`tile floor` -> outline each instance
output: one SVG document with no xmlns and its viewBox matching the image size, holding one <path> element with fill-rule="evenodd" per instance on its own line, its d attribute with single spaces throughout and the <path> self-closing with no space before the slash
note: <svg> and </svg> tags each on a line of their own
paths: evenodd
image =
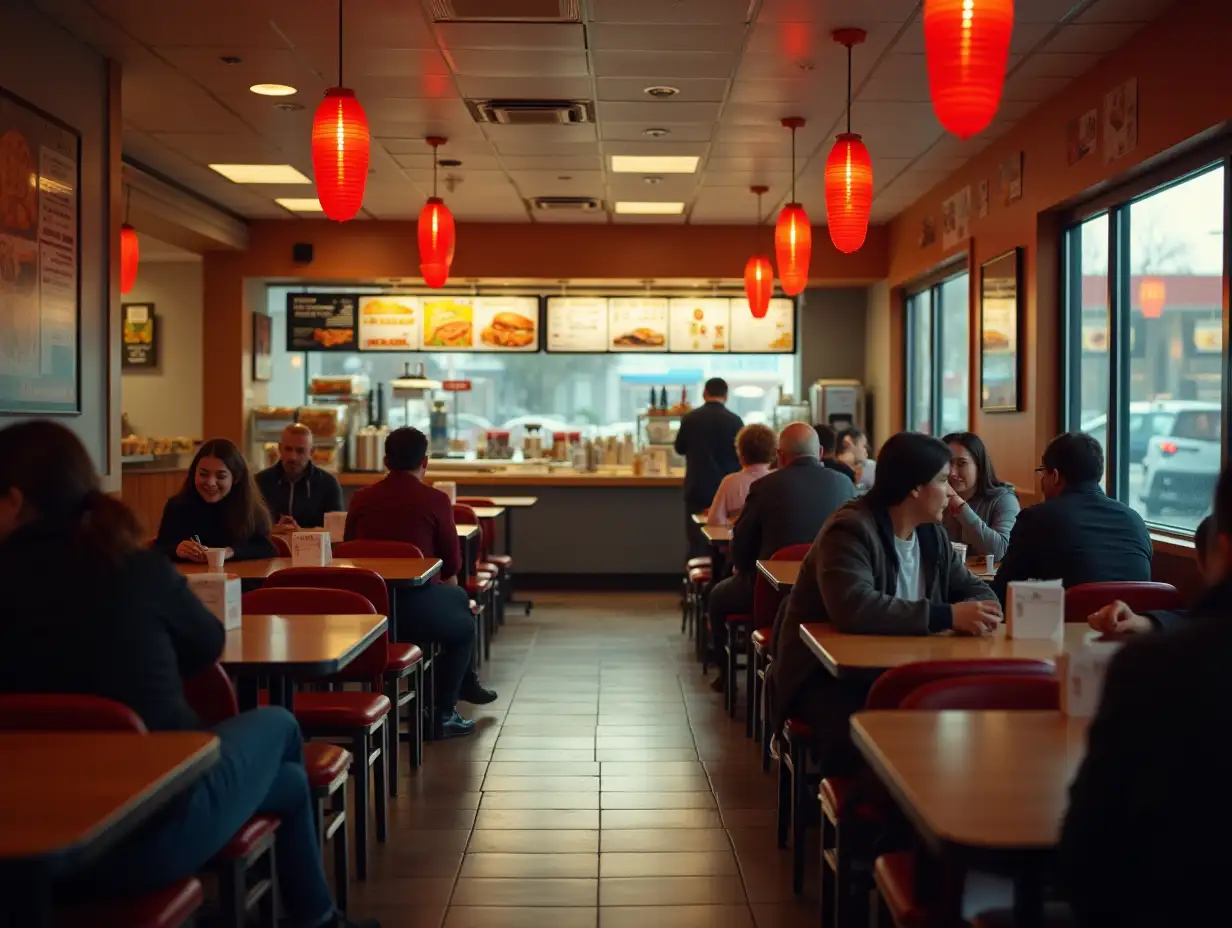
<svg viewBox="0 0 1232 928">
<path fill-rule="evenodd" d="M 352 915 L 379 918 L 384 928 L 789 928 L 817 924 L 816 899 L 791 894 L 789 854 L 775 845 L 775 779 L 760 770 L 757 746 L 744 736 L 743 720 L 729 721 L 681 633 L 675 597 L 655 594 L 540 594 L 529 618 L 514 610 L 495 642 L 482 677 L 502 695 L 496 703 L 473 712 L 480 730 L 471 738 L 427 746 L 425 764 L 417 773 L 405 772 L 391 811 L 390 840 L 375 847 L 369 881 L 352 885 Z"/>
</svg>

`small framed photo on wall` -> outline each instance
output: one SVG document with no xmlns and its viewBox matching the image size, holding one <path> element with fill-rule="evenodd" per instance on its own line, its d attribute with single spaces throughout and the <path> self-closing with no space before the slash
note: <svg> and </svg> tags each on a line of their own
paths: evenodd
<svg viewBox="0 0 1232 928">
<path fill-rule="evenodd" d="M 253 319 L 252 348 L 253 380 L 260 382 L 270 381 L 272 377 L 272 320 L 270 316 L 262 313 L 253 313 Z"/>
<path fill-rule="evenodd" d="M 981 410 L 987 412 L 1016 412 L 1022 410 L 1022 289 L 1023 249 L 1016 248 L 982 264 L 980 276 L 980 372 Z"/>
</svg>

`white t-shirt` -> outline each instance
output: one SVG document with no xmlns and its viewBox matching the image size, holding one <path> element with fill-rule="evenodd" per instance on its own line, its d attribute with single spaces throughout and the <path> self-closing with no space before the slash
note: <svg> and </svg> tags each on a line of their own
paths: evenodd
<svg viewBox="0 0 1232 928">
<path fill-rule="evenodd" d="M 894 542 L 899 563 L 899 568 L 895 593 L 896 598 L 909 601 L 919 601 L 925 599 L 924 579 L 921 572 L 919 547 L 916 534 L 913 530 L 910 539 L 904 540 L 895 537 Z"/>
</svg>

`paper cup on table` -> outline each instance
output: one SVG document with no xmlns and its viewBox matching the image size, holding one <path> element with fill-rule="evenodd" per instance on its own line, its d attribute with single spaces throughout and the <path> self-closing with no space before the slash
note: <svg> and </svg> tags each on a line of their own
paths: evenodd
<svg viewBox="0 0 1232 928">
<path fill-rule="evenodd" d="M 434 487 L 444 493 L 449 497 L 451 504 L 455 504 L 457 500 L 457 486 L 455 482 L 449 481 L 438 481 L 433 484 Z"/>
<path fill-rule="evenodd" d="M 995 573 L 995 556 L 990 554 L 985 556 L 985 572 L 990 575 Z"/>
<path fill-rule="evenodd" d="M 952 543 L 952 547 L 960 562 L 965 562 L 967 558 L 967 554 L 968 546 L 964 543 L 959 543 Z"/>
<path fill-rule="evenodd" d="M 344 538 L 347 514 L 344 510 L 339 512 L 327 512 L 324 516 L 324 528 L 328 532 L 333 543 L 342 543 Z"/>
<path fill-rule="evenodd" d="M 226 556 L 226 549 L 219 547 L 206 548 L 206 561 L 209 572 L 223 572 Z"/>
</svg>

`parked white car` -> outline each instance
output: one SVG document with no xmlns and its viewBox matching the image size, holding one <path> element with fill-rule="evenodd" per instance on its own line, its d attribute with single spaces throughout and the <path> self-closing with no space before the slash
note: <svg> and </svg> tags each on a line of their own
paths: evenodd
<svg viewBox="0 0 1232 928">
<path fill-rule="evenodd" d="M 1141 496 L 1147 520 L 1159 520 L 1167 510 L 1200 516 L 1210 511 L 1213 492 L 1221 468 L 1221 434 L 1222 412 L 1217 404 L 1192 401 L 1172 404 L 1182 408 L 1173 410 L 1173 419 L 1168 429 L 1152 435 L 1148 442 Z"/>
</svg>

